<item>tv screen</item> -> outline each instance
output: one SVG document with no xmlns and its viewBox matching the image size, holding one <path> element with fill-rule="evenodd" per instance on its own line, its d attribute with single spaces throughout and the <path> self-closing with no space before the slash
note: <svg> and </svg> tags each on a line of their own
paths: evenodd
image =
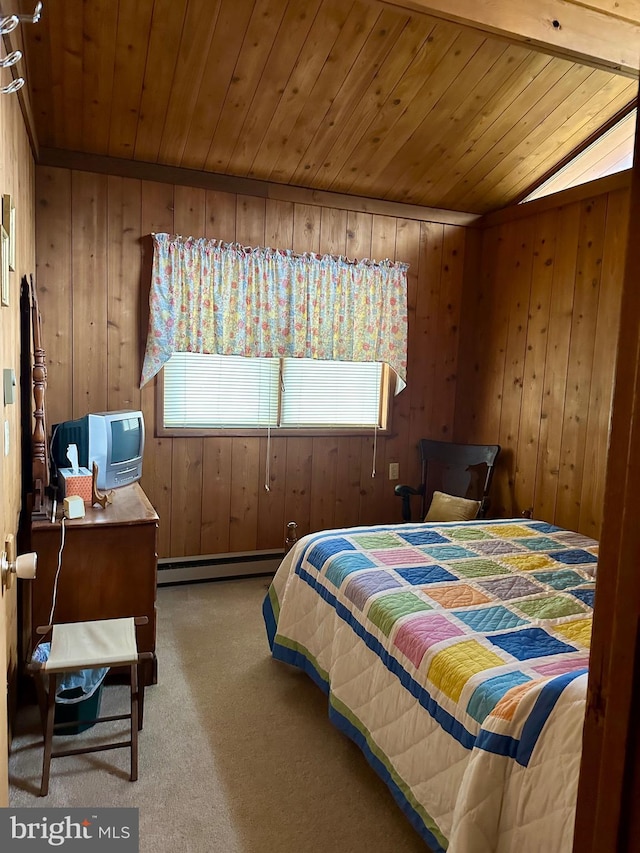
<svg viewBox="0 0 640 853">
<path fill-rule="evenodd" d="M 140 456 L 140 442 L 142 438 L 139 419 L 136 415 L 135 417 L 127 418 L 120 420 L 115 420 L 111 422 L 111 443 L 112 447 L 111 460 L 115 463 L 125 462 Z"/>
</svg>

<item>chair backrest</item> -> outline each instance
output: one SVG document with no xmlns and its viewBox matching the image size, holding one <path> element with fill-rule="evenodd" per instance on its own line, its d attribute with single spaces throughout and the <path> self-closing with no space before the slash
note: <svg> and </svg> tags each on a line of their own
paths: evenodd
<svg viewBox="0 0 640 853">
<path fill-rule="evenodd" d="M 495 463 L 500 451 L 500 445 L 484 445 L 462 444 L 423 439 L 418 442 L 421 461 L 421 482 L 419 490 L 422 496 L 421 521 L 425 516 L 435 490 L 452 495 L 480 501 L 481 505 L 478 518 L 485 517 L 489 508 L 489 494 Z"/>
</svg>

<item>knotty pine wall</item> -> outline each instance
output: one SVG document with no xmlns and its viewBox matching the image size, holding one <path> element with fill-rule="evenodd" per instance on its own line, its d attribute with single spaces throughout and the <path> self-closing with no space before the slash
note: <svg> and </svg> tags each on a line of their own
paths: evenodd
<svg viewBox="0 0 640 853">
<path fill-rule="evenodd" d="M 628 220 L 629 190 L 620 189 L 548 210 L 533 202 L 531 215 L 522 217 L 523 210 L 514 209 L 513 219 L 484 230 L 480 269 L 465 292 L 456 401 L 455 435 L 460 440 L 501 443 L 503 449 L 493 487 L 493 512 L 502 516 L 517 516 L 532 506 L 534 516 L 600 538 L 607 449 Z"/>
<path fill-rule="evenodd" d="M 59 168 L 37 167 L 37 236 L 38 286 L 48 364 L 47 410 L 49 424 L 97 410 L 142 407 L 148 434 L 142 485 L 160 515 L 159 556 L 173 557 L 282 548 L 287 521 L 296 520 L 299 534 L 331 527 L 401 520 L 400 504 L 387 477 L 389 462 L 400 463 L 400 482 L 419 483 L 417 440 L 423 436 L 450 438 L 453 432 L 460 316 L 466 254 L 472 258 L 478 233 L 462 227 L 248 196 Z M 350 257 L 395 258 L 409 263 L 409 345 L 408 386 L 394 401 L 392 435 L 377 437 L 376 477 L 372 479 L 373 437 L 316 437 L 272 438 L 270 492 L 264 490 L 266 439 L 240 437 L 155 439 L 155 386 L 138 387 L 148 316 L 148 294 L 152 253 L 151 233 L 162 231 L 306 251 L 344 253 Z"/>
<path fill-rule="evenodd" d="M 9 273 L 10 295 L 10 306 L 0 306 L 0 368 L 13 368 L 17 382 L 15 403 L 4 407 L 4 399 L 0 398 L 2 414 L 0 441 L 0 550 L 4 550 L 5 537 L 10 534 L 17 536 L 22 497 L 21 470 L 20 389 L 20 327 L 19 298 L 21 277 L 35 272 L 35 219 L 34 214 L 35 166 L 16 94 L 0 96 L 0 194 L 10 194 L 16 211 L 16 270 Z M 7 681 L 13 688 L 16 679 L 17 665 L 17 583 L 11 589 L 3 592 L 0 604 L 0 669 L 7 674 Z M 6 682 L 0 692 L 0 806 L 8 806 Z M 3 435 L 6 421 L 8 425 L 9 437 L 9 451 L 5 456 Z M 11 690 L 10 706 L 15 707 L 15 690 Z"/>
</svg>

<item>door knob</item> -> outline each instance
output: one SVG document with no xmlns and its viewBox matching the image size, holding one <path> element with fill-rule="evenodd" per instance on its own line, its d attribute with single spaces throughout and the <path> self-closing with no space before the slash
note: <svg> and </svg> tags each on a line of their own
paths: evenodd
<svg viewBox="0 0 640 853">
<path fill-rule="evenodd" d="M 15 540 L 12 533 L 5 538 L 5 549 L 0 556 L 0 567 L 2 587 L 9 589 L 12 584 L 13 576 L 26 580 L 32 580 L 36 578 L 37 555 L 34 551 L 16 557 Z"/>
</svg>

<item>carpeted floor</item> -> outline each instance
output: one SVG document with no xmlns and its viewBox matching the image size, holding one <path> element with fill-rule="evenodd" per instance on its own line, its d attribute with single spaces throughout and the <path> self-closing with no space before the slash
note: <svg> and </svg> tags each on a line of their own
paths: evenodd
<svg viewBox="0 0 640 853">
<path fill-rule="evenodd" d="M 352 853 L 425 853 L 426 847 L 357 748 L 331 725 L 327 716 L 326 698 L 310 678 L 270 659 L 260 609 L 268 579 L 253 579 L 161 588 L 158 592 L 158 684 L 145 690 L 145 725 L 140 737 L 140 778 L 135 784 L 128 781 L 129 751 L 122 750 L 56 759 L 52 763 L 51 791 L 45 800 L 38 797 L 42 755 L 36 707 L 22 708 L 10 758 L 10 806 L 126 806 L 140 808 L 140 853 Z M 110 684 L 103 690 L 102 713 L 122 713 L 128 701 L 128 688 Z M 105 725 L 69 739 L 74 745 L 105 732 Z"/>
</svg>

